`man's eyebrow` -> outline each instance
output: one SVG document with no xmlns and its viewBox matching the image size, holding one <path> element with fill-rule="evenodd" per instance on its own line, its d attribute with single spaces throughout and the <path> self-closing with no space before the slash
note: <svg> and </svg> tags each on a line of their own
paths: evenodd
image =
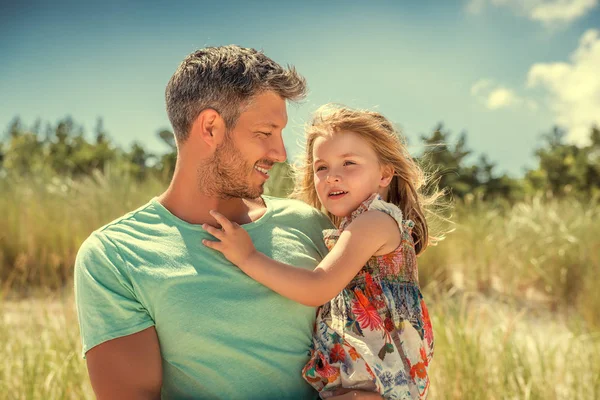
<svg viewBox="0 0 600 400">
<path fill-rule="evenodd" d="M 267 126 L 275 129 L 279 127 L 280 126 L 272 122 L 268 122 L 264 121 L 266 122 L 260 122 L 253 125 L 254 128 L 263 127 Z"/>
</svg>

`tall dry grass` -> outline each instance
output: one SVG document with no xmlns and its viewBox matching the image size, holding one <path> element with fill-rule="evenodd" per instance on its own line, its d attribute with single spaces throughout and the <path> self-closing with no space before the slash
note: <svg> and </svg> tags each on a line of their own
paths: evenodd
<svg viewBox="0 0 600 400">
<path fill-rule="evenodd" d="M 600 206 L 597 202 L 583 203 L 572 199 L 544 200 L 538 197 L 512 206 L 487 203 L 473 200 L 457 205 L 453 219 L 455 223 L 454 230 L 439 246 L 428 249 L 420 259 L 421 286 L 426 286 L 432 281 L 467 290 L 519 300 L 524 304 L 542 304 L 554 311 L 575 312 L 583 321 L 591 326 L 600 327 L 600 273 Z"/>
<path fill-rule="evenodd" d="M 166 185 L 155 179 L 138 182 L 126 175 L 109 174 L 105 175 L 98 173 L 77 181 L 64 178 L 36 179 L 22 178 L 0 179 L 0 214 L 7 217 L 0 219 L 0 286 L 4 291 L 9 290 L 27 291 L 32 287 L 36 288 L 59 289 L 72 277 L 72 269 L 77 251 L 83 240 L 94 230 L 113 219 L 145 203 L 151 197 L 160 193 Z"/>
<path fill-rule="evenodd" d="M 79 331 L 72 296 L 56 294 L 49 296 L 43 296 L 14 301 L 0 300 L 0 399 L 5 400 L 11 399 L 20 400 L 80 399 L 93 398 L 92 392 L 84 362 L 81 357 Z"/>
<path fill-rule="evenodd" d="M 434 326 L 435 352 L 431 368 L 432 376 L 431 399 L 600 399 L 600 332 L 569 328 L 569 317 L 559 316 L 547 310 L 536 310 L 487 298 L 477 293 L 462 293 L 453 295 L 433 296 L 436 300 L 432 304 L 432 322 Z"/>
<path fill-rule="evenodd" d="M 545 399 L 600 399 L 600 335 L 572 329 L 559 318 L 547 311 L 538 313 L 498 301 L 491 301 L 479 294 L 452 291 L 444 293 L 426 293 L 434 326 L 435 352 L 430 370 L 432 382 L 430 392 L 430 399 Z M 22 299 L 18 301 L 0 300 L 0 400 L 31 400 L 92 399 L 93 395 L 84 363 L 80 356 L 79 332 L 72 298 L 68 292 L 64 295 L 55 294 L 51 297 Z"/>
</svg>

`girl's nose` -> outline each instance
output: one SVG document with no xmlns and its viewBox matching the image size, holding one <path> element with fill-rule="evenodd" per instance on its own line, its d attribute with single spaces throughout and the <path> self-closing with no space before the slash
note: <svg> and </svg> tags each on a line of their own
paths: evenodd
<svg viewBox="0 0 600 400">
<path fill-rule="evenodd" d="M 335 182 L 339 182 L 340 180 L 340 176 L 338 174 L 334 174 L 332 173 L 327 175 L 327 181 L 328 183 Z"/>
</svg>

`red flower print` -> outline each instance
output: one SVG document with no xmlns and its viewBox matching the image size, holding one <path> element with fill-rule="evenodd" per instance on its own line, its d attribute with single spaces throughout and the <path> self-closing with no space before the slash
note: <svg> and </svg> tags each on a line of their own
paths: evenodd
<svg viewBox="0 0 600 400">
<path fill-rule="evenodd" d="M 325 358 L 322 353 L 319 352 L 318 356 L 319 358 L 316 363 L 315 368 L 316 371 L 320 376 L 328 378 L 333 376 L 337 374 L 337 369 L 333 367 L 329 364 Z"/>
<path fill-rule="evenodd" d="M 372 297 L 378 296 L 382 295 L 382 292 L 379 286 L 374 282 L 372 277 L 371 274 L 365 274 L 365 278 L 366 288 Z"/>
<path fill-rule="evenodd" d="M 350 347 L 349 352 L 349 354 L 353 361 L 355 361 L 360 357 L 355 348 L 354 347 Z"/>
<path fill-rule="evenodd" d="M 332 363 L 339 362 L 343 362 L 345 359 L 345 353 L 344 349 L 340 343 L 336 343 L 333 347 L 330 352 L 330 359 Z"/>
<path fill-rule="evenodd" d="M 399 274 L 401 266 L 403 262 L 402 258 L 396 259 L 397 253 L 396 251 L 383 255 L 381 259 L 381 265 L 380 267 L 383 275 L 395 275 Z"/>
<path fill-rule="evenodd" d="M 425 303 L 423 299 L 421 299 L 420 304 L 422 309 L 424 322 L 430 324 L 430 319 L 429 315 L 428 310 Z"/>
<path fill-rule="evenodd" d="M 339 376 L 339 370 L 336 370 L 335 374 L 331 376 L 327 377 L 328 381 L 328 383 L 334 383 L 337 379 Z"/>
<path fill-rule="evenodd" d="M 382 321 L 377 311 L 362 292 L 359 290 L 355 290 L 356 298 L 352 302 L 352 311 L 355 315 L 360 327 L 363 329 L 368 328 L 371 330 L 379 330 L 382 326 Z"/>
<path fill-rule="evenodd" d="M 432 325 L 430 319 L 429 313 L 424 301 L 421 298 L 421 307 L 423 315 L 424 335 L 425 339 L 426 339 L 428 344 L 431 344 L 433 341 L 433 336 Z"/>
<path fill-rule="evenodd" d="M 385 328 L 385 330 L 388 332 L 393 332 L 395 328 L 394 324 L 391 318 L 389 316 L 387 317 L 386 318 L 384 322 Z"/>
<path fill-rule="evenodd" d="M 422 347 L 421 346 L 420 351 L 421 358 L 425 366 L 428 366 L 428 362 L 425 349 L 426 348 Z"/>
<path fill-rule="evenodd" d="M 426 378 L 427 374 L 427 371 L 425 363 L 421 362 L 419 362 L 411 367 L 410 374 L 413 379 L 418 376 L 418 377 L 422 379 Z"/>
</svg>

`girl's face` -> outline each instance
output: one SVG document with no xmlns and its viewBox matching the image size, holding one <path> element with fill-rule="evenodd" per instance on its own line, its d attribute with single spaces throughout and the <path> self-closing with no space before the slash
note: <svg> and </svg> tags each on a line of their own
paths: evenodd
<svg viewBox="0 0 600 400">
<path fill-rule="evenodd" d="M 313 143 L 313 164 L 315 188 L 321 204 L 332 214 L 339 217 L 349 216 L 364 201 L 372 194 L 378 192 L 385 200 L 387 188 L 392 178 L 392 167 L 384 167 L 380 165 L 377 155 L 368 142 L 353 132 L 340 132 L 328 137 L 318 137 Z"/>
</svg>

